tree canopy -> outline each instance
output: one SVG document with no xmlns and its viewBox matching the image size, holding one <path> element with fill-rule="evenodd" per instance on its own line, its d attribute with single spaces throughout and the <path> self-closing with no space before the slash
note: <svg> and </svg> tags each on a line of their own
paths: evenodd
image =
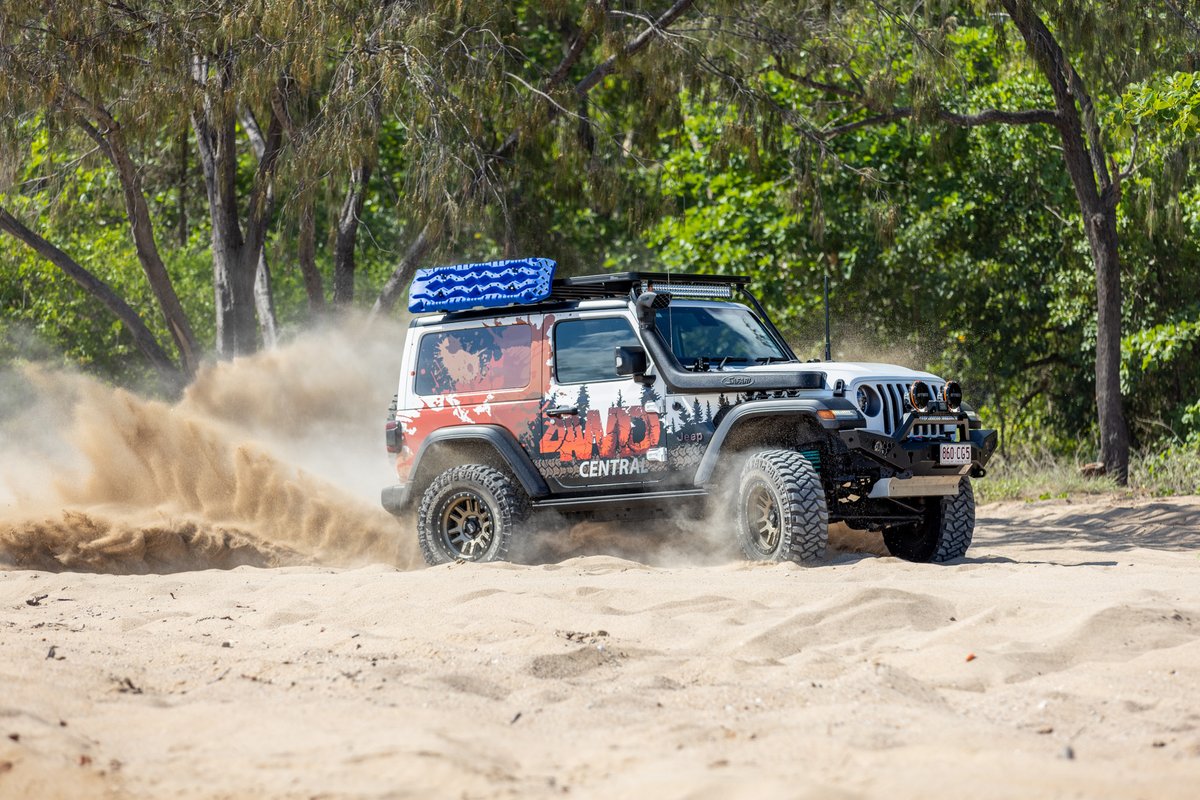
<svg viewBox="0 0 1200 800">
<path fill-rule="evenodd" d="M 1200 136 L 1199 13 L 1180 3 L 1006 0 L 942 3 L 637 0 L 306 2 L 11 0 L 0 7 L 0 321 L 6 360 L 57 348 L 65 359 L 124 381 L 152 371 L 178 386 L 206 356 L 250 353 L 343 308 L 390 314 L 419 265 L 527 254 L 555 257 L 567 274 L 619 267 L 750 274 L 765 302 L 803 350 L 819 353 L 821 281 L 833 279 L 836 354 L 897 359 L 957 375 L 1007 437 L 1070 449 L 1090 440 L 1114 474 L 1122 475 L 1129 445 L 1200 436 L 1200 245 L 1200 183 L 1193 156 Z"/>
</svg>

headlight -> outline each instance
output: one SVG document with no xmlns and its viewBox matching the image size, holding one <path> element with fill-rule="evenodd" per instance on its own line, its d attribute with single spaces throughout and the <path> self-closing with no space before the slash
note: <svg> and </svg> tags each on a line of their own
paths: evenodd
<svg viewBox="0 0 1200 800">
<path fill-rule="evenodd" d="M 932 392 L 928 384 L 921 380 L 917 380 L 912 383 L 909 389 L 908 398 L 911 405 L 914 409 L 920 412 L 924 412 L 928 410 L 933 399 Z"/>
<path fill-rule="evenodd" d="M 875 416 L 878 412 L 878 399 L 868 386 L 859 386 L 856 398 L 858 402 L 858 410 L 863 412 L 863 416 Z"/>
<path fill-rule="evenodd" d="M 857 388 L 856 397 L 858 407 L 864 416 L 871 417 L 876 416 L 879 412 L 881 404 L 877 393 L 869 387 L 863 386 Z"/>
<path fill-rule="evenodd" d="M 948 410 L 956 412 L 960 410 L 962 403 L 963 396 L 960 384 L 956 381 L 952 381 L 947 382 L 942 388 L 942 400 L 947 405 Z"/>
</svg>

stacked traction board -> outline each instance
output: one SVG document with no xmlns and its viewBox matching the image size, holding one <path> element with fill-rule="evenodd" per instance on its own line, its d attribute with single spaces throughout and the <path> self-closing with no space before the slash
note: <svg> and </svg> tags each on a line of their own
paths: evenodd
<svg viewBox="0 0 1200 800">
<path fill-rule="evenodd" d="M 418 270 L 412 284 L 408 309 L 414 313 L 447 312 L 481 308 L 490 308 L 537 303 L 549 297 L 556 265 L 555 261 L 543 257 L 445 266 Z"/>
</svg>

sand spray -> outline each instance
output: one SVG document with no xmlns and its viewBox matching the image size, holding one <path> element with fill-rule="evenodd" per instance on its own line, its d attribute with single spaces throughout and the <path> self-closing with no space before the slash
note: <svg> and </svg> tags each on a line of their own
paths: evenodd
<svg viewBox="0 0 1200 800">
<path fill-rule="evenodd" d="M 409 568 L 419 561 L 411 532 L 379 507 L 378 490 L 392 478 L 382 439 L 383 421 L 398 373 L 403 331 L 390 323 L 365 324 L 353 320 L 301 335 L 289 345 L 256 355 L 207 365 L 177 403 L 162 403 L 75 373 L 30 366 L 0 376 L 10 407 L 19 406 L 0 426 L 0 564 L 37 569 L 140 573 L 256 565 L 328 564 L 341 566 L 377 562 Z"/>
</svg>

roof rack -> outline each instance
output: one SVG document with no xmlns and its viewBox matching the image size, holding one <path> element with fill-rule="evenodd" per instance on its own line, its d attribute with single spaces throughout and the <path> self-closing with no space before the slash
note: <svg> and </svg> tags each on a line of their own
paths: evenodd
<svg viewBox="0 0 1200 800">
<path fill-rule="evenodd" d="M 415 313 L 444 312 L 463 312 L 479 309 L 534 305 L 546 302 L 561 302 L 623 297 L 645 291 L 653 291 L 685 297 L 713 299 L 731 299 L 736 290 L 749 284 L 748 277 L 652 272 L 620 272 L 554 279 L 556 262 L 541 257 L 443 266 L 418 270 L 410 292 L 409 310 Z"/>
<path fill-rule="evenodd" d="M 585 299 L 607 297 L 619 297 L 643 291 L 655 291 L 689 297 L 716 298 L 728 298 L 732 296 L 734 288 L 748 285 L 750 278 L 743 276 L 729 276 L 690 274 L 675 274 L 659 272 L 620 272 L 574 277 L 554 280 L 550 299 Z"/>
</svg>

